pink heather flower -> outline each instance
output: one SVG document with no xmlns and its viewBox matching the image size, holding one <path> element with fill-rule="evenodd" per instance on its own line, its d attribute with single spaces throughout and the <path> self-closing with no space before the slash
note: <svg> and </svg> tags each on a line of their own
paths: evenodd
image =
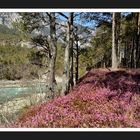
<svg viewBox="0 0 140 140">
<path fill-rule="evenodd" d="M 140 127 L 140 95 L 138 89 L 140 89 L 140 83 L 139 85 L 140 80 L 132 78 L 132 72 L 128 70 L 128 74 L 123 74 L 120 72 L 113 73 L 109 73 L 103 69 L 97 70 L 95 69 L 86 74 L 81 80 L 68 95 L 64 96 L 58 97 L 48 102 L 37 105 L 33 107 L 28 111 L 22 115 L 21 119 L 17 119 L 16 122 L 12 122 L 8 127 L 63 127 Z M 135 74 L 133 71 L 133 75 Z"/>
</svg>

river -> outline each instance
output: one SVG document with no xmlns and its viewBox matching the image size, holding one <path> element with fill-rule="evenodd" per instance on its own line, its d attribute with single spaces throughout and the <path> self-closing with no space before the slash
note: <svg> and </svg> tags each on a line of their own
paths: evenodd
<svg viewBox="0 0 140 140">
<path fill-rule="evenodd" d="M 41 82 L 43 83 L 35 82 L 37 83 L 33 82 L 31 85 L 31 82 L 25 83 L 24 81 L 23 85 L 21 81 L 19 85 L 18 81 L 17 84 L 15 81 L 12 85 L 10 82 L 10 85 L 7 81 L 7 84 L 3 85 L 2 83 L 0 86 L 0 104 L 1 104 L 12 99 L 16 97 L 21 97 L 26 96 L 30 94 L 37 93 L 35 94 L 39 93 L 43 93 L 46 92 L 47 88 L 45 83 Z"/>
</svg>

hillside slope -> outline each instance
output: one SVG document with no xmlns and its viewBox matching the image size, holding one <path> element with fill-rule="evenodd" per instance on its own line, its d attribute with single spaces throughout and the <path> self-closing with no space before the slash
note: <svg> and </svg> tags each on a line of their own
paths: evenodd
<svg viewBox="0 0 140 140">
<path fill-rule="evenodd" d="M 17 121 L 12 123 L 7 127 L 23 127 L 30 128 L 34 127 L 65 128 L 73 128 L 90 127 L 94 128 L 94 127 L 98 128 L 107 127 L 113 128 L 114 127 L 140 127 L 140 69 L 135 70 L 131 69 L 125 70 L 123 69 L 114 71 L 106 69 L 91 69 L 85 76 L 80 79 L 78 84 L 74 88 L 68 95 L 56 98 L 45 103 L 33 107 L 29 110 L 20 116 L 20 117 Z"/>
</svg>

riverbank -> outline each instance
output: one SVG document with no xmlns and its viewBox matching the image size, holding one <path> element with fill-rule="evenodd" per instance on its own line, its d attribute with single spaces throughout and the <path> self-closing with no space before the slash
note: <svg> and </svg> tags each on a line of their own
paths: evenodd
<svg viewBox="0 0 140 140">
<path fill-rule="evenodd" d="M 27 86 L 37 84 L 35 83 L 47 84 L 47 80 L 46 82 L 45 78 L 43 78 L 41 79 L 27 80 L 0 80 L 0 88 L 3 87 L 26 87 Z M 56 81 L 57 83 L 61 83 L 62 81 L 62 77 L 56 76 Z"/>
<path fill-rule="evenodd" d="M 27 109 L 31 106 L 40 103 L 38 102 L 42 103 L 45 100 L 50 100 L 45 98 L 47 88 L 46 87 L 47 83 L 44 79 L 38 80 L 40 79 L 37 79 L 33 80 L 14 80 L 16 81 L 8 80 L 1 80 L 0 83 L 0 124 L 4 124 L 9 122 L 8 121 L 16 119 L 19 114 Z M 56 80 L 58 84 L 58 88 L 60 88 L 62 80 L 62 78 L 60 77 L 56 77 Z"/>
<path fill-rule="evenodd" d="M 33 94 L 27 95 L 23 97 L 22 96 L 20 97 L 16 97 L 12 100 L 8 101 L 1 105 L 0 106 L 0 125 L 2 124 L 9 123 L 11 121 L 15 120 L 21 113 L 25 111 L 30 107 L 37 104 L 42 102 L 43 103 L 45 101 L 47 101 L 47 99 L 45 99 L 45 95 L 47 95 L 45 93 L 41 93 L 39 94 Z"/>
</svg>

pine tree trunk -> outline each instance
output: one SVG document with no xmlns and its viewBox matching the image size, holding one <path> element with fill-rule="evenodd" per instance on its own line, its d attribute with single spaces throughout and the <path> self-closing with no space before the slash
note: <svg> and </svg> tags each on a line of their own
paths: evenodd
<svg viewBox="0 0 140 140">
<path fill-rule="evenodd" d="M 62 87 L 61 95 L 63 95 L 67 94 L 67 93 L 69 90 L 69 43 L 68 43 L 65 49 L 64 64 L 64 69 L 62 79 L 63 79 L 62 82 L 63 80 Z M 67 38 L 69 41 L 69 35 L 68 33 Z"/>
<path fill-rule="evenodd" d="M 73 13 L 70 13 L 69 18 L 69 22 L 70 26 L 69 24 L 70 28 L 70 33 L 69 31 L 70 35 L 70 56 L 69 54 L 70 60 L 70 80 L 69 78 L 70 82 L 69 80 L 70 84 L 70 88 L 73 88 L 74 84 L 73 77 L 73 63 L 74 65 L 73 56 L 73 41 L 74 37 L 73 28 Z"/>
<path fill-rule="evenodd" d="M 76 62 L 75 66 L 76 64 L 75 69 L 75 83 L 79 82 L 78 81 L 79 75 L 79 54 L 78 43 L 78 39 L 76 39 Z"/>
<path fill-rule="evenodd" d="M 55 75 L 55 66 L 57 51 L 57 43 L 56 34 L 55 23 L 56 25 L 55 20 L 55 13 L 50 13 L 50 17 L 49 15 L 50 21 L 50 50 L 49 55 L 49 59 L 48 63 L 49 61 L 48 68 L 48 82 L 47 80 L 48 84 L 48 93 L 46 93 L 50 95 L 49 96 L 53 98 L 55 95 L 55 88 L 56 84 Z"/>
<path fill-rule="evenodd" d="M 68 18 L 67 25 L 67 45 L 65 49 L 64 68 L 63 75 L 62 80 L 63 78 L 62 88 L 61 95 L 66 95 L 70 89 L 71 88 L 72 88 L 74 84 L 73 79 L 73 37 L 74 39 L 73 30 L 73 13 L 70 13 Z"/>
<path fill-rule="evenodd" d="M 69 81 L 70 67 L 69 62 L 70 64 L 69 60 L 70 50 L 70 46 L 69 48 L 70 44 L 70 26 L 69 19 L 68 17 L 67 26 L 67 44 L 65 49 L 64 62 L 64 69 L 62 79 L 63 79 L 61 95 L 66 95 L 69 90 Z"/>
<path fill-rule="evenodd" d="M 116 28 L 115 30 L 116 26 L 116 20 L 115 15 L 116 17 L 115 13 L 113 13 L 112 20 L 112 68 L 117 68 L 118 66 L 117 62 L 118 64 L 117 59 L 116 46 Z"/>
<path fill-rule="evenodd" d="M 137 13 L 137 17 L 136 15 L 137 21 L 137 29 L 136 42 L 136 55 L 135 53 L 136 57 L 136 68 L 140 67 L 140 59 L 139 61 L 140 57 L 140 49 L 139 45 L 140 31 L 140 13 Z"/>
<path fill-rule="evenodd" d="M 135 54 L 134 56 L 135 43 L 135 38 L 133 36 L 132 41 L 132 45 L 130 53 L 130 67 L 133 68 L 134 68 L 134 58 Z"/>
<path fill-rule="evenodd" d="M 119 51 L 119 47 L 118 49 L 119 42 L 120 28 L 120 13 L 113 13 L 112 20 L 112 68 L 114 69 L 118 68 L 119 64 L 118 60 L 119 56 L 118 58 Z"/>
</svg>

